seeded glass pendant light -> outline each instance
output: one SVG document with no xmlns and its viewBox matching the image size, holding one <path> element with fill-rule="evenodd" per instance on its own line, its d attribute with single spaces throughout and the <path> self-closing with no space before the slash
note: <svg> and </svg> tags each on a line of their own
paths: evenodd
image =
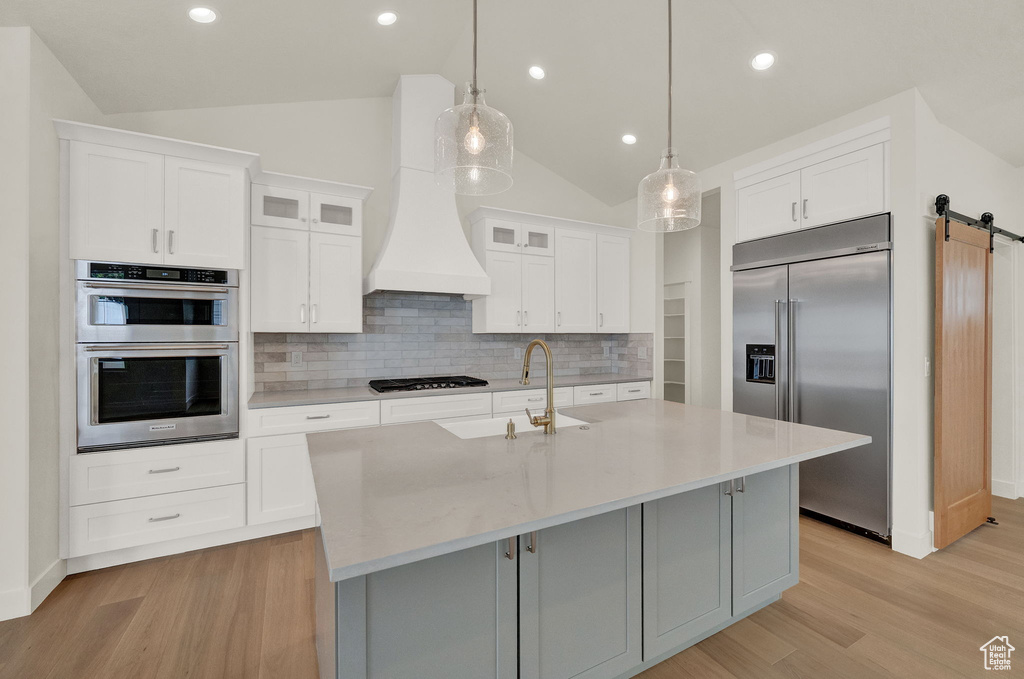
<svg viewBox="0 0 1024 679">
<path fill-rule="evenodd" d="M 659 169 L 642 180 L 638 188 L 638 227 L 643 231 L 670 232 L 696 228 L 701 222 L 701 184 L 698 176 L 693 172 L 679 167 L 676 151 L 672 146 L 672 17 L 671 0 L 667 0 L 668 8 L 668 143 Z"/>
<path fill-rule="evenodd" d="M 488 195 L 500 193 L 510 188 L 513 182 L 512 172 L 513 152 L 513 127 L 508 118 L 501 112 L 484 104 L 483 91 L 477 88 L 477 0 L 473 0 L 473 65 L 472 82 L 466 84 L 463 104 L 445 110 L 435 121 L 435 181 L 439 186 L 446 187 L 461 195 Z"/>
</svg>

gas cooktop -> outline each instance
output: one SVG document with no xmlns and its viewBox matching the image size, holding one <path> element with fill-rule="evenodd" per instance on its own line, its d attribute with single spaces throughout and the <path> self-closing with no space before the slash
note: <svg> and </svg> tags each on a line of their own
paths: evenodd
<svg viewBox="0 0 1024 679">
<path fill-rule="evenodd" d="M 488 382 L 482 379 L 466 376 L 438 376 L 434 377 L 371 380 L 368 384 L 370 388 L 378 393 L 383 393 L 401 391 L 412 391 L 421 390 L 487 386 Z"/>
</svg>

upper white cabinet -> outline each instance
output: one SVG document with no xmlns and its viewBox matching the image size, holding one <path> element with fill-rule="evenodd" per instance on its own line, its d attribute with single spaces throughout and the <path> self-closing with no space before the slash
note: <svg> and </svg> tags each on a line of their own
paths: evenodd
<svg viewBox="0 0 1024 679">
<path fill-rule="evenodd" d="M 54 121 L 62 145 L 62 157 L 66 159 L 68 200 L 66 204 L 71 258 L 134 263 L 230 269 L 242 269 L 245 264 L 245 210 L 248 188 L 247 171 L 259 161 L 255 154 L 66 121 Z"/>
<path fill-rule="evenodd" d="M 273 181 L 282 185 L 253 184 L 251 212 L 251 330 L 256 332 L 362 333 L 362 205 L 371 189 L 264 172 L 259 178 L 263 181 Z M 324 193 L 334 189 L 338 194 Z"/>
<path fill-rule="evenodd" d="M 629 333 L 630 315 L 630 242 L 629 238 L 599 234 L 597 238 L 597 290 L 598 332 L 613 333 Z"/>
<path fill-rule="evenodd" d="M 889 136 L 888 119 L 863 126 L 736 173 L 736 242 L 746 241 L 884 212 L 888 209 L 887 151 Z"/>
<path fill-rule="evenodd" d="M 556 274 L 555 289 L 556 331 L 570 333 L 592 333 L 597 331 L 597 237 L 595 233 L 582 231 L 559 230 L 556 236 Z"/>
<path fill-rule="evenodd" d="M 244 266 L 244 213 L 245 173 L 242 168 L 174 157 L 166 157 L 164 169 L 165 182 L 164 225 L 167 246 L 163 263 L 184 266 L 238 269 Z"/>
</svg>

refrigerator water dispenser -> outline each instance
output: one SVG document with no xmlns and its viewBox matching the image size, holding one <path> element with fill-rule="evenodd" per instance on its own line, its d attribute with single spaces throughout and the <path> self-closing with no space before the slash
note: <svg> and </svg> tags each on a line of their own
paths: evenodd
<svg viewBox="0 0 1024 679">
<path fill-rule="evenodd" d="M 775 345 L 759 344 L 746 344 L 746 381 L 756 383 L 775 384 Z"/>
</svg>

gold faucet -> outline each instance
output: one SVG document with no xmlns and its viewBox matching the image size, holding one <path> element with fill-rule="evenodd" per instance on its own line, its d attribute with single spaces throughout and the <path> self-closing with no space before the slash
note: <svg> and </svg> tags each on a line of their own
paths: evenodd
<svg viewBox="0 0 1024 679">
<path fill-rule="evenodd" d="M 546 342 L 540 339 L 534 339 L 529 344 L 525 352 L 522 376 L 520 384 L 529 386 L 529 375 L 531 354 L 535 347 L 539 346 L 543 349 L 546 359 L 546 376 L 547 380 L 546 399 L 546 407 L 543 416 L 532 416 L 528 407 L 526 413 L 531 424 L 536 427 L 544 426 L 544 434 L 556 434 L 553 390 L 554 386 L 553 375 L 553 362 L 551 350 Z"/>
</svg>

